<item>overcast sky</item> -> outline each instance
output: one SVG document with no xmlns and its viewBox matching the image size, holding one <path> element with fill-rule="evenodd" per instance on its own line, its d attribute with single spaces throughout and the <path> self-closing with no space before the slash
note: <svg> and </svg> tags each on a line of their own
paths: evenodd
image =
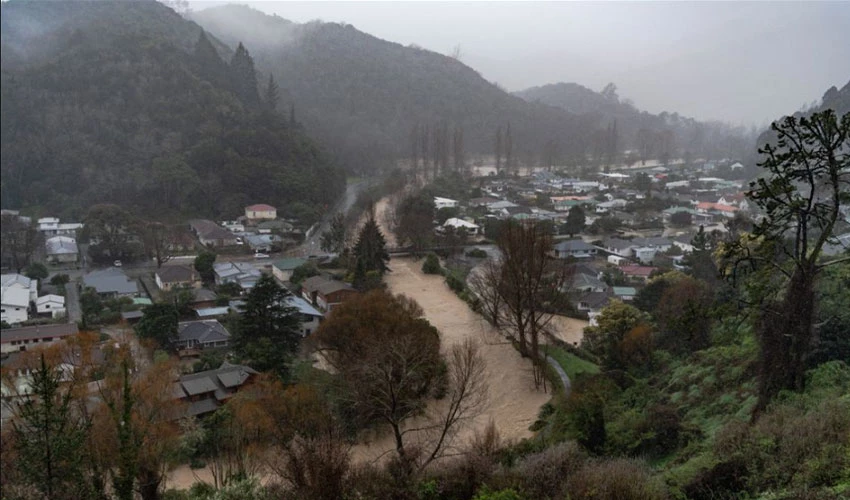
<svg viewBox="0 0 850 500">
<path fill-rule="evenodd" d="M 459 45 L 462 61 L 510 91 L 562 81 L 578 83 L 599 91 L 609 81 L 617 84 L 620 96 L 631 98 L 638 107 L 652 112 L 673 111 L 703 119 L 717 119 L 745 124 L 762 124 L 820 98 L 827 87 L 845 85 L 850 79 L 850 2 L 750 3 L 704 2 L 671 3 L 569 2 L 316 2 L 241 1 L 255 8 L 297 22 L 316 20 L 348 23 L 374 36 L 407 45 L 414 44 L 446 55 Z M 229 2 L 190 1 L 193 10 Z"/>
</svg>

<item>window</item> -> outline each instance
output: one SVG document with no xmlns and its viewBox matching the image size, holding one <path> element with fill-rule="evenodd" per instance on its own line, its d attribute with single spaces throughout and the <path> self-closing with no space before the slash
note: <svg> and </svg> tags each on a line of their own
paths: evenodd
<svg viewBox="0 0 850 500">
<path fill-rule="evenodd" d="M 52 342 L 52 337 L 47 337 L 42 340 L 44 342 Z"/>
</svg>

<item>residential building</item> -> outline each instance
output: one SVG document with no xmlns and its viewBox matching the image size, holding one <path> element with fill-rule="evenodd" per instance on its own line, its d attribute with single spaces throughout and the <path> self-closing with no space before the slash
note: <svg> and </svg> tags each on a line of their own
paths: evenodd
<svg viewBox="0 0 850 500">
<path fill-rule="evenodd" d="M 199 288 L 201 284 L 200 276 L 192 266 L 186 265 L 167 265 L 158 269 L 155 274 L 155 282 L 160 289 L 166 291 L 179 287 L 188 288 Z"/>
<path fill-rule="evenodd" d="M 214 292 L 206 288 L 195 288 L 191 290 L 193 295 L 189 306 L 194 309 L 198 309 L 207 308 L 215 306 L 217 296 Z"/>
<path fill-rule="evenodd" d="M 480 228 L 479 226 L 471 222 L 458 218 L 448 218 L 443 225 L 443 228 L 451 227 L 456 231 L 464 230 L 468 235 L 478 235 Z"/>
<path fill-rule="evenodd" d="M 244 237 L 244 241 L 249 247 L 256 252 L 271 252 L 273 247 L 280 244 L 281 239 L 278 236 L 270 234 L 246 234 Z"/>
<path fill-rule="evenodd" d="M 572 300 L 574 307 L 579 311 L 587 314 L 591 326 L 597 326 L 596 319 L 604 307 L 608 305 L 611 295 L 607 292 L 589 292 L 580 294 Z"/>
<path fill-rule="evenodd" d="M 562 241 L 554 245 L 552 254 L 554 258 L 562 259 L 571 258 L 583 259 L 584 258 L 592 258 L 596 255 L 597 251 L 596 247 L 587 243 L 580 239 Z"/>
<path fill-rule="evenodd" d="M 223 262 L 214 264 L 215 284 L 220 285 L 227 283 L 236 283 L 245 290 L 252 289 L 263 273 L 250 263 L 244 262 Z"/>
<path fill-rule="evenodd" d="M 54 236 L 45 240 L 46 259 L 55 263 L 76 263 L 79 257 L 79 252 L 77 242 L 73 237 L 65 236 Z"/>
<path fill-rule="evenodd" d="M 214 319 L 209 320 L 189 321 L 178 323 L 178 332 L 177 337 L 174 341 L 175 346 L 179 349 L 203 349 L 221 347 L 225 347 L 229 345 L 231 335 L 227 329 L 218 321 Z"/>
<path fill-rule="evenodd" d="M 215 411 L 241 389 L 250 383 L 259 373 L 247 366 L 241 365 L 234 365 L 225 361 L 219 368 L 182 376 L 173 384 L 172 395 L 174 399 L 184 402 L 187 406 L 184 416 L 202 417 Z"/>
<path fill-rule="evenodd" d="M 330 311 L 336 306 L 355 296 L 358 292 L 347 283 L 331 279 L 321 276 L 315 276 L 305 280 L 302 284 L 302 297 L 313 305 L 318 307 L 326 311 Z"/>
<path fill-rule="evenodd" d="M 112 267 L 105 269 L 91 272 L 83 276 L 83 286 L 86 288 L 94 288 L 98 294 L 104 297 L 139 297 L 139 290 L 137 281 L 130 278 L 120 269 Z"/>
<path fill-rule="evenodd" d="M 301 323 L 301 334 L 305 337 L 316 331 L 320 323 L 324 318 L 324 314 L 319 311 L 311 305 L 308 301 L 301 297 L 293 295 L 286 298 L 287 305 L 297 309 Z"/>
<path fill-rule="evenodd" d="M 441 197 L 436 197 L 435 195 L 434 200 L 435 208 L 438 210 L 442 208 L 457 208 L 459 203 L 457 200 L 450 199 Z"/>
<path fill-rule="evenodd" d="M 16 287 L 2 287 L 0 290 L 0 321 L 4 321 L 11 325 L 21 323 L 29 319 L 28 313 L 30 302 L 29 290 Z"/>
<path fill-rule="evenodd" d="M 580 272 L 573 276 L 568 286 L 571 292 L 591 293 L 592 292 L 608 292 L 608 285 L 595 276 Z"/>
<path fill-rule="evenodd" d="M 625 240 L 617 238 L 610 238 L 603 241 L 602 245 L 602 249 L 609 253 L 626 258 L 631 258 L 633 255 L 633 248 L 637 246 L 630 240 Z"/>
<path fill-rule="evenodd" d="M 8 353 L 27 350 L 39 346 L 48 346 L 62 340 L 67 337 L 78 333 L 78 329 L 76 323 L 68 323 L 66 324 L 55 324 L 13 328 L 0 329 L 0 352 L 5 354 Z"/>
<path fill-rule="evenodd" d="M 0 275 L 0 287 L 5 288 L 17 288 L 27 290 L 28 294 L 28 301 L 31 302 L 35 301 L 38 295 L 38 280 L 30 278 L 20 274 L 14 273 L 12 274 L 4 274 Z"/>
<path fill-rule="evenodd" d="M 197 219 L 189 221 L 190 227 L 203 245 L 211 247 L 217 247 L 232 246 L 237 244 L 237 237 L 231 232 L 226 230 L 211 220 Z"/>
<path fill-rule="evenodd" d="M 697 205 L 697 212 L 705 214 L 714 214 L 729 218 L 734 217 L 735 213 L 739 210 L 738 207 L 718 203 L 706 202 L 699 202 Z"/>
<path fill-rule="evenodd" d="M 49 294 L 37 298 L 36 303 L 36 311 L 39 316 L 48 316 L 54 318 L 64 317 L 66 314 L 65 301 L 65 297 L 59 295 Z"/>
<path fill-rule="evenodd" d="M 305 259 L 297 258 L 288 258 L 279 260 L 273 263 L 272 270 L 274 277 L 283 282 L 287 282 L 290 280 L 295 269 L 307 262 Z"/>
<path fill-rule="evenodd" d="M 653 272 L 657 269 L 654 267 L 649 267 L 633 265 L 623 266 L 619 268 L 627 278 L 628 278 L 640 281 L 647 281 L 652 272 Z"/>
<path fill-rule="evenodd" d="M 46 239 L 55 236 L 68 236 L 75 239 L 79 230 L 80 230 L 85 226 L 81 223 L 61 223 L 59 218 L 52 217 L 38 218 L 38 230 L 43 234 Z"/>
<path fill-rule="evenodd" d="M 613 289 L 613 293 L 616 298 L 622 301 L 627 302 L 633 300 L 637 293 L 636 288 L 632 287 L 618 287 L 614 286 Z"/>
<path fill-rule="evenodd" d="M 276 208 L 267 204 L 254 204 L 245 208 L 245 217 L 251 221 L 277 219 Z"/>
</svg>

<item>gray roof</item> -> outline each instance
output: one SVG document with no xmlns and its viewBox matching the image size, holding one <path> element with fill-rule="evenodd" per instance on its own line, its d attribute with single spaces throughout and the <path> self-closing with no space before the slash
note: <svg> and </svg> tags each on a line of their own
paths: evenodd
<svg viewBox="0 0 850 500">
<path fill-rule="evenodd" d="M 323 317 L 324 315 L 313 307 L 313 306 L 301 297 L 292 295 L 292 296 L 287 297 L 286 301 L 288 306 L 294 307 L 298 309 L 299 313 L 316 317 Z"/>
<path fill-rule="evenodd" d="M 112 267 L 110 268 L 91 272 L 83 277 L 83 282 L 86 287 L 92 287 L 99 293 L 135 294 L 139 292 L 137 282 L 129 278 L 124 272 L 117 268 Z"/>
<path fill-rule="evenodd" d="M 572 290 L 576 290 L 588 288 L 600 288 L 604 290 L 608 288 L 607 284 L 593 276 L 581 273 L 574 276 L 570 285 Z"/>
<path fill-rule="evenodd" d="M 225 341 L 230 339 L 230 334 L 224 326 L 216 320 L 202 320 L 198 321 L 178 322 L 178 341 L 182 342 L 195 341 L 202 343 L 211 342 Z"/>
<path fill-rule="evenodd" d="M 78 254 L 78 246 L 75 239 L 67 236 L 54 236 L 54 237 L 47 239 L 45 243 L 46 251 L 48 255 L 74 254 Z"/>
<path fill-rule="evenodd" d="M 15 284 L 20 284 L 24 288 L 30 289 L 31 283 L 31 279 L 21 274 L 14 273 L 12 274 L 4 274 L 0 275 L 0 286 L 7 287 L 11 286 Z"/>
<path fill-rule="evenodd" d="M 156 272 L 157 275 L 163 283 L 179 283 L 195 281 L 199 279 L 197 272 L 192 267 L 185 265 L 165 265 Z"/>
<path fill-rule="evenodd" d="M 646 238 L 636 238 L 632 241 L 637 245 L 654 247 L 667 246 L 672 245 L 672 241 L 668 238 L 664 237 L 650 237 Z"/>
<path fill-rule="evenodd" d="M 555 245 L 554 249 L 561 252 L 582 251 L 586 251 L 595 250 L 595 247 L 587 243 L 580 239 L 569 240 L 563 241 Z"/>
<path fill-rule="evenodd" d="M 201 302 L 214 301 L 216 298 L 216 294 L 212 291 L 206 288 L 198 288 L 192 290 L 193 296 L 193 302 Z"/>
<path fill-rule="evenodd" d="M 326 295 L 341 290 L 355 290 L 347 283 L 329 279 L 322 276 L 314 276 L 304 281 L 301 287 L 309 292 L 317 292 Z"/>
<path fill-rule="evenodd" d="M 604 292 L 587 292 L 579 295 L 572 301 L 576 304 L 583 302 L 587 304 L 592 309 L 600 309 L 608 303 L 611 297 L 610 293 Z"/>
<path fill-rule="evenodd" d="M 43 325 L 15 328 L 5 328 L 0 330 L 0 343 L 5 343 L 14 341 L 38 339 L 49 337 L 64 337 L 78 333 L 78 329 L 76 323 L 66 323 L 64 324 L 55 324 Z"/>
<path fill-rule="evenodd" d="M 629 248 L 641 245 L 639 245 L 630 240 L 626 240 L 615 238 L 612 238 L 604 240 L 603 245 L 606 248 L 612 248 L 620 250 Z"/>
<path fill-rule="evenodd" d="M 235 240 L 236 236 L 212 221 L 202 219 L 190 220 L 189 223 L 192 228 L 200 238 L 208 240 Z"/>
<path fill-rule="evenodd" d="M 191 396 L 213 393 L 216 399 L 207 398 L 204 400 L 212 402 L 197 407 L 204 410 L 194 413 L 190 407 L 190 414 L 196 415 L 213 411 L 219 407 L 219 401 L 225 399 L 237 388 L 245 383 L 253 374 L 257 376 L 258 372 L 245 365 L 233 365 L 225 361 L 219 368 L 181 376 L 173 386 L 172 395 L 175 399 L 181 399 Z M 201 401 L 192 402 L 193 406 Z"/>
</svg>

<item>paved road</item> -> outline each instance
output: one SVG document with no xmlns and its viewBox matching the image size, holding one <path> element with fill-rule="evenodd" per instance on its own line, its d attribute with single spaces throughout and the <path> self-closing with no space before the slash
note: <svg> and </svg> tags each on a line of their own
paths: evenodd
<svg viewBox="0 0 850 500">
<path fill-rule="evenodd" d="M 342 198 L 332 209 L 328 211 L 320 222 L 313 230 L 311 234 L 300 247 L 293 252 L 288 252 L 297 255 L 307 256 L 321 253 L 320 242 L 322 233 L 328 229 L 331 221 L 337 213 L 347 213 L 355 202 L 359 193 L 366 189 L 373 184 L 374 180 L 364 180 L 348 185 Z"/>
<path fill-rule="evenodd" d="M 553 367 L 558 374 L 562 382 L 564 389 L 564 393 L 565 397 L 569 397 L 571 390 L 571 382 L 568 376 L 558 362 L 547 355 L 546 359 L 549 364 Z"/>
<path fill-rule="evenodd" d="M 66 310 L 67 310 L 68 321 L 73 323 L 81 320 L 82 318 L 80 303 L 79 298 L 79 294 L 76 281 L 72 281 L 65 285 Z"/>
</svg>

